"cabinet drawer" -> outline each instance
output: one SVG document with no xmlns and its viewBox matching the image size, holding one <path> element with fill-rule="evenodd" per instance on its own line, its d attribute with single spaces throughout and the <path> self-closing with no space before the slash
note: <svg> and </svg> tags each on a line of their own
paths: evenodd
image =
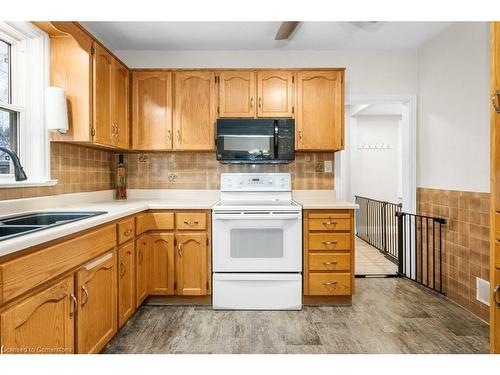
<svg viewBox="0 0 500 375">
<path fill-rule="evenodd" d="M 176 213 L 176 228 L 179 230 L 202 230 L 206 229 L 206 213 L 189 213 Z"/>
<path fill-rule="evenodd" d="M 117 224 L 118 236 L 118 244 L 122 244 L 131 239 L 134 237 L 134 229 L 135 227 L 134 222 L 134 218 L 130 218 L 120 222 Z"/>
<path fill-rule="evenodd" d="M 147 231 L 152 230 L 174 230 L 174 214 L 171 212 L 156 212 L 154 213 L 147 213 L 136 216 L 136 235 L 139 235 Z"/>
<path fill-rule="evenodd" d="M 309 261 L 308 262 L 309 271 L 351 271 L 351 255 L 348 253 L 341 253 L 337 254 L 331 253 L 310 253 L 308 256 Z"/>
<path fill-rule="evenodd" d="M 308 236 L 308 248 L 310 251 L 314 251 L 321 250 L 319 251 L 351 250 L 351 234 L 349 233 L 310 233 Z"/>
<path fill-rule="evenodd" d="M 335 217 L 335 215 L 320 215 L 324 217 L 313 217 L 312 219 L 310 214 L 308 229 L 311 231 L 351 231 L 351 219 L 343 217 Z"/>
<path fill-rule="evenodd" d="M 116 246 L 116 225 L 111 225 L 103 228 L 47 248 L 34 252 L 30 254 L 7 262 L 0 265 L 0 285 L 3 291 L 3 299 L 0 303 L 4 302 L 20 295 L 39 285 L 68 271 Z"/>
<path fill-rule="evenodd" d="M 309 295 L 314 295 L 318 296 L 325 295 L 351 295 L 351 273 L 313 273 L 309 275 Z"/>
</svg>

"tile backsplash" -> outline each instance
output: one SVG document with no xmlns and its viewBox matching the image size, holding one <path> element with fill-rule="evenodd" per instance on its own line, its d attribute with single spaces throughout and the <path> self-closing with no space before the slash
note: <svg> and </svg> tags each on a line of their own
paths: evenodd
<svg viewBox="0 0 500 375">
<path fill-rule="evenodd" d="M 417 194 L 418 214 L 448 218 L 448 222 L 444 227 L 444 247 L 446 272 L 445 285 L 446 296 L 487 321 L 489 318 L 489 307 L 476 300 L 476 277 L 489 281 L 489 230 L 490 224 L 489 219 L 490 193 L 469 192 L 435 189 L 417 188 Z"/>
<path fill-rule="evenodd" d="M 185 152 L 179 153 L 172 152 L 168 153 L 125 153 L 125 162 L 128 168 L 128 188 L 141 189 L 153 188 L 172 189 L 219 189 L 220 174 L 224 172 L 291 172 L 293 189 L 334 189 L 334 172 L 323 172 L 324 161 L 333 161 L 333 153 L 297 153 L 295 161 L 289 164 L 265 165 L 244 165 L 222 164 L 217 161 L 213 152 Z M 52 142 L 51 147 L 51 177 L 58 180 L 57 185 L 46 187 L 31 187 L 0 189 L 0 200 L 52 195 L 113 189 L 115 168 L 117 161 L 117 153 L 110 150 L 98 149 L 77 145 Z"/>
<path fill-rule="evenodd" d="M 221 164 L 216 159 L 215 152 L 189 152 L 173 153 L 147 153 L 141 154 L 133 153 L 125 154 L 125 162 L 128 168 L 128 187 L 134 189 L 158 188 L 167 189 L 220 189 L 220 174 L 227 172 L 253 172 L 257 173 L 268 172 L 291 172 L 293 189 L 317 189 L 321 190 L 334 188 L 334 178 L 333 171 L 325 173 L 323 169 L 324 161 L 333 161 L 333 153 L 298 153 L 294 162 L 287 164 L 265 165 L 253 165 Z"/>
<path fill-rule="evenodd" d="M 55 186 L 41 187 L 29 187 L 6 189 L 0 189 L 0 200 L 13 199 L 81 192 L 86 192 L 112 189 L 114 185 L 114 177 L 115 163 L 114 152 L 108 150 L 96 149 L 77 145 L 58 143 L 51 143 L 51 178 L 59 180 Z"/>
</svg>

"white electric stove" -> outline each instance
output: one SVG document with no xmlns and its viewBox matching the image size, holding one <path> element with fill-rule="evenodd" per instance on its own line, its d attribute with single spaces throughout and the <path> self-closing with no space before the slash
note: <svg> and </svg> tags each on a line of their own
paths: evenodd
<svg viewBox="0 0 500 375">
<path fill-rule="evenodd" d="M 286 173 L 235 173 L 221 174 L 221 200 L 212 207 L 213 225 L 213 309 L 297 310 L 301 309 L 302 303 L 302 207 L 292 200 L 290 174 Z"/>
</svg>

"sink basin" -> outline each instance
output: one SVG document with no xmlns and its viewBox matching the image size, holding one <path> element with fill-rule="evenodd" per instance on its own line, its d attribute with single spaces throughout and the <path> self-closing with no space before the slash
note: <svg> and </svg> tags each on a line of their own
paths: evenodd
<svg viewBox="0 0 500 375">
<path fill-rule="evenodd" d="M 6 236 L 18 235 L 20 234 L 38 230 L 42 227 L 39 226 L 0 226 L 0 239 L 1 239 Z"/>
<path fill-rule="evenodd" d="M 69 212 L 49 212 L 47 213 L 37 213 L 24 215 L 6 219 L 0 220 L 4 225 L 39 225 L 43 226 L 60 224 L 90 217 L 95 216 L 96 213 L 92 212 L 71 213 Z"/>
<path fill-rule="evenodd" d="M 91 212 L 40 212 L 0 218 L 0 241 L 42 230 L 80 220 L 107 213 L 103 211 L 95 211 Z"/>
</svg>

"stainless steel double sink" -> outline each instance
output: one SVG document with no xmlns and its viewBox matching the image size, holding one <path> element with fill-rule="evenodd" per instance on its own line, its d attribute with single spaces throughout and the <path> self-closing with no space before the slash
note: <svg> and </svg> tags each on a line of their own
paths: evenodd
<svg viewBox="0 0 500 375">
<path fill-rule="evenodd" d="M 94 211 L 90 212 L 38 212 L 0 218 L 0 241 L 42 230 L 62 225 L 84 219 L 107 213 L 104 211 Z"/>
</svg>

